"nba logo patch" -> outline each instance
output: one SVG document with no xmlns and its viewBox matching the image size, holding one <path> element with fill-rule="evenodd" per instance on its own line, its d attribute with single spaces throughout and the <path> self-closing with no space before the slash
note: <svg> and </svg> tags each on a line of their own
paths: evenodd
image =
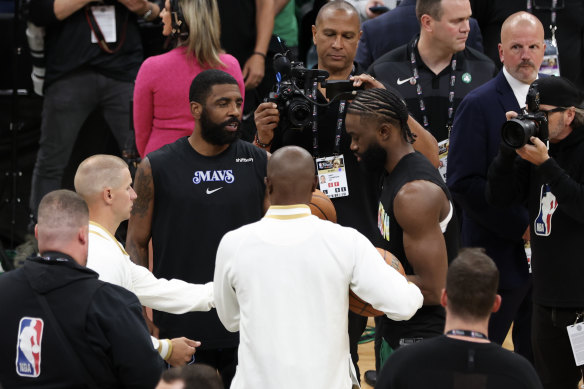
<svg viewBox="0 0 584 389">
<path fill-rule="evenodd" d="M 24 317 L 20 319 L 17 344 L 16 357 L 16 371 L 19 376 L 28 377 L 37 377 L 40 375 L 41 361 L 41 347 L 42 335 L 44 324 L 43 320 L 39 318 Z"/>
<path fill-rule="evenodd" d="M 550 236 L 552 229 L 552 217 L 558 206 L 558 202 L 555 196 L 552 192 L 548 184 L 544 184 L 541 188 L 540 199 L 540 205 L 538 215 L 534 222 L 535 234 L 539 236 Z"/>
</svg>

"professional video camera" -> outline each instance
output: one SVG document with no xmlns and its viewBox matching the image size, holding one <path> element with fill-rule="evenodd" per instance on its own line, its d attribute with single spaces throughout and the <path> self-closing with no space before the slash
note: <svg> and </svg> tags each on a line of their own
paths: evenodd
<svg viewBox="0 0 584 389">
<path fill-rule="evenodd" d="M 351 80 L 336 80 L 326 81 L 330 74 L 324 70 L 305 68 L 302 62 L 295 62 L 290 60 L 287 55 L 278 53 L 274 57 L 273 63 L 276 74 L 277 83 L 274 91 L 270 92 L 267 101 L 276 103 L 280 113 L 281 127 L 301 130 L 311 125 L 313 120 L 313 106 L 327 106 L 335 99 L 350 97 L 355 90 L 363 89 L 360 87 L 355 88 Z M 314 91 L 314 83 L 320 83 L 326 90 L 326 95 L 330 103 L 317 103 Z"/>
<path fill-rule="evenodd" d="M 548 141 L 549 137 L 548 121 L 546 112 L 541 112 L 539 107 L 540 103 L 539 92 L 536 88 L 530 87 L 526 100 L 527 106 L 529 113 L 525 113 L 509 120 L 503 124 L 501 131 L 502 140 L 509 146 L 516 149 L 520 148 L 527 144 L 532 136 L 538 137 L 544 143 Z"/>
</svg>

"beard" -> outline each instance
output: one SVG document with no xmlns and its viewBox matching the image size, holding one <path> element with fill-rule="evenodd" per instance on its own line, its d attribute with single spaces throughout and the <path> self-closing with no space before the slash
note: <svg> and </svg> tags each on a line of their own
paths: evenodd
<svg viewBox="0 0 584 389">
<path fill-rule="evenodd" d="M 384 169 L 387 158 L 387 151 L 378 144 L 374 143 L 369 146 L 365 152 L 360 155 L 361 161 L 366 169 L 369 171 L 378 171 Z"/>
<path fill-rule="evenodd" d="M 200 120 L 201 131 L 201 135 L 204 140 L 210 144 L 219 146 L 233 143 L 236 140 L 241 137 L 241 129 L 240 127 L 241 123 L 237 118 L 233 118 L 218 124 L 211 121 L 203 109 Z M 237 123 L 238 126 L 236 131 L 228 131 L 225 127 L 232 123 Z"/>
</svg>

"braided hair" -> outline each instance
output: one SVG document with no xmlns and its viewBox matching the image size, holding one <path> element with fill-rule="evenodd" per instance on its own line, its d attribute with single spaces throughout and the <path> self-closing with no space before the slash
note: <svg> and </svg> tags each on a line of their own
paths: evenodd
<svg viewBox="0 0 584 389">
<path fill-rule="evenodd" d="M 374 88 L 358 92 L 356 97 L 350 104 L 347 113 L 354 114 L 361 116 L 369 116 L 374 117 L 381 123 L 387 122 L 396 127 L 400 128 L 403 137 L 406 142 L 411 144 L 415 142 L 416 135 L 412 133 L 407 123 L 409 114 L 406 106 L 402 99 L 395 93 L 389 90 L 378 88 Z"/>
</svg>

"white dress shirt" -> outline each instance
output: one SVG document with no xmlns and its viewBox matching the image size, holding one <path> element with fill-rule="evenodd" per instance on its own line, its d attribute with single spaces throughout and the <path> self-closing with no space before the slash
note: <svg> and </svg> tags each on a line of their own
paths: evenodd
<svg viewBox="0 0 584 389">
<path fill-rule="evenodd" d="M 97 223 L 90 221 L 89 232 L 89 245 L 87 267 L 97 272 L 100 280 L 121 286 L 135 294 L 143 305 L 157 310 L 176 314 L 180 314 L 191 311 L 208 311 L 214 307 L 212 282 L 205 284 L 193 284 L 177 279 L 166 280 L 157 278 L 146 268 L 132 262 L 121 244 L 103 227 Z"/>
</svg>

